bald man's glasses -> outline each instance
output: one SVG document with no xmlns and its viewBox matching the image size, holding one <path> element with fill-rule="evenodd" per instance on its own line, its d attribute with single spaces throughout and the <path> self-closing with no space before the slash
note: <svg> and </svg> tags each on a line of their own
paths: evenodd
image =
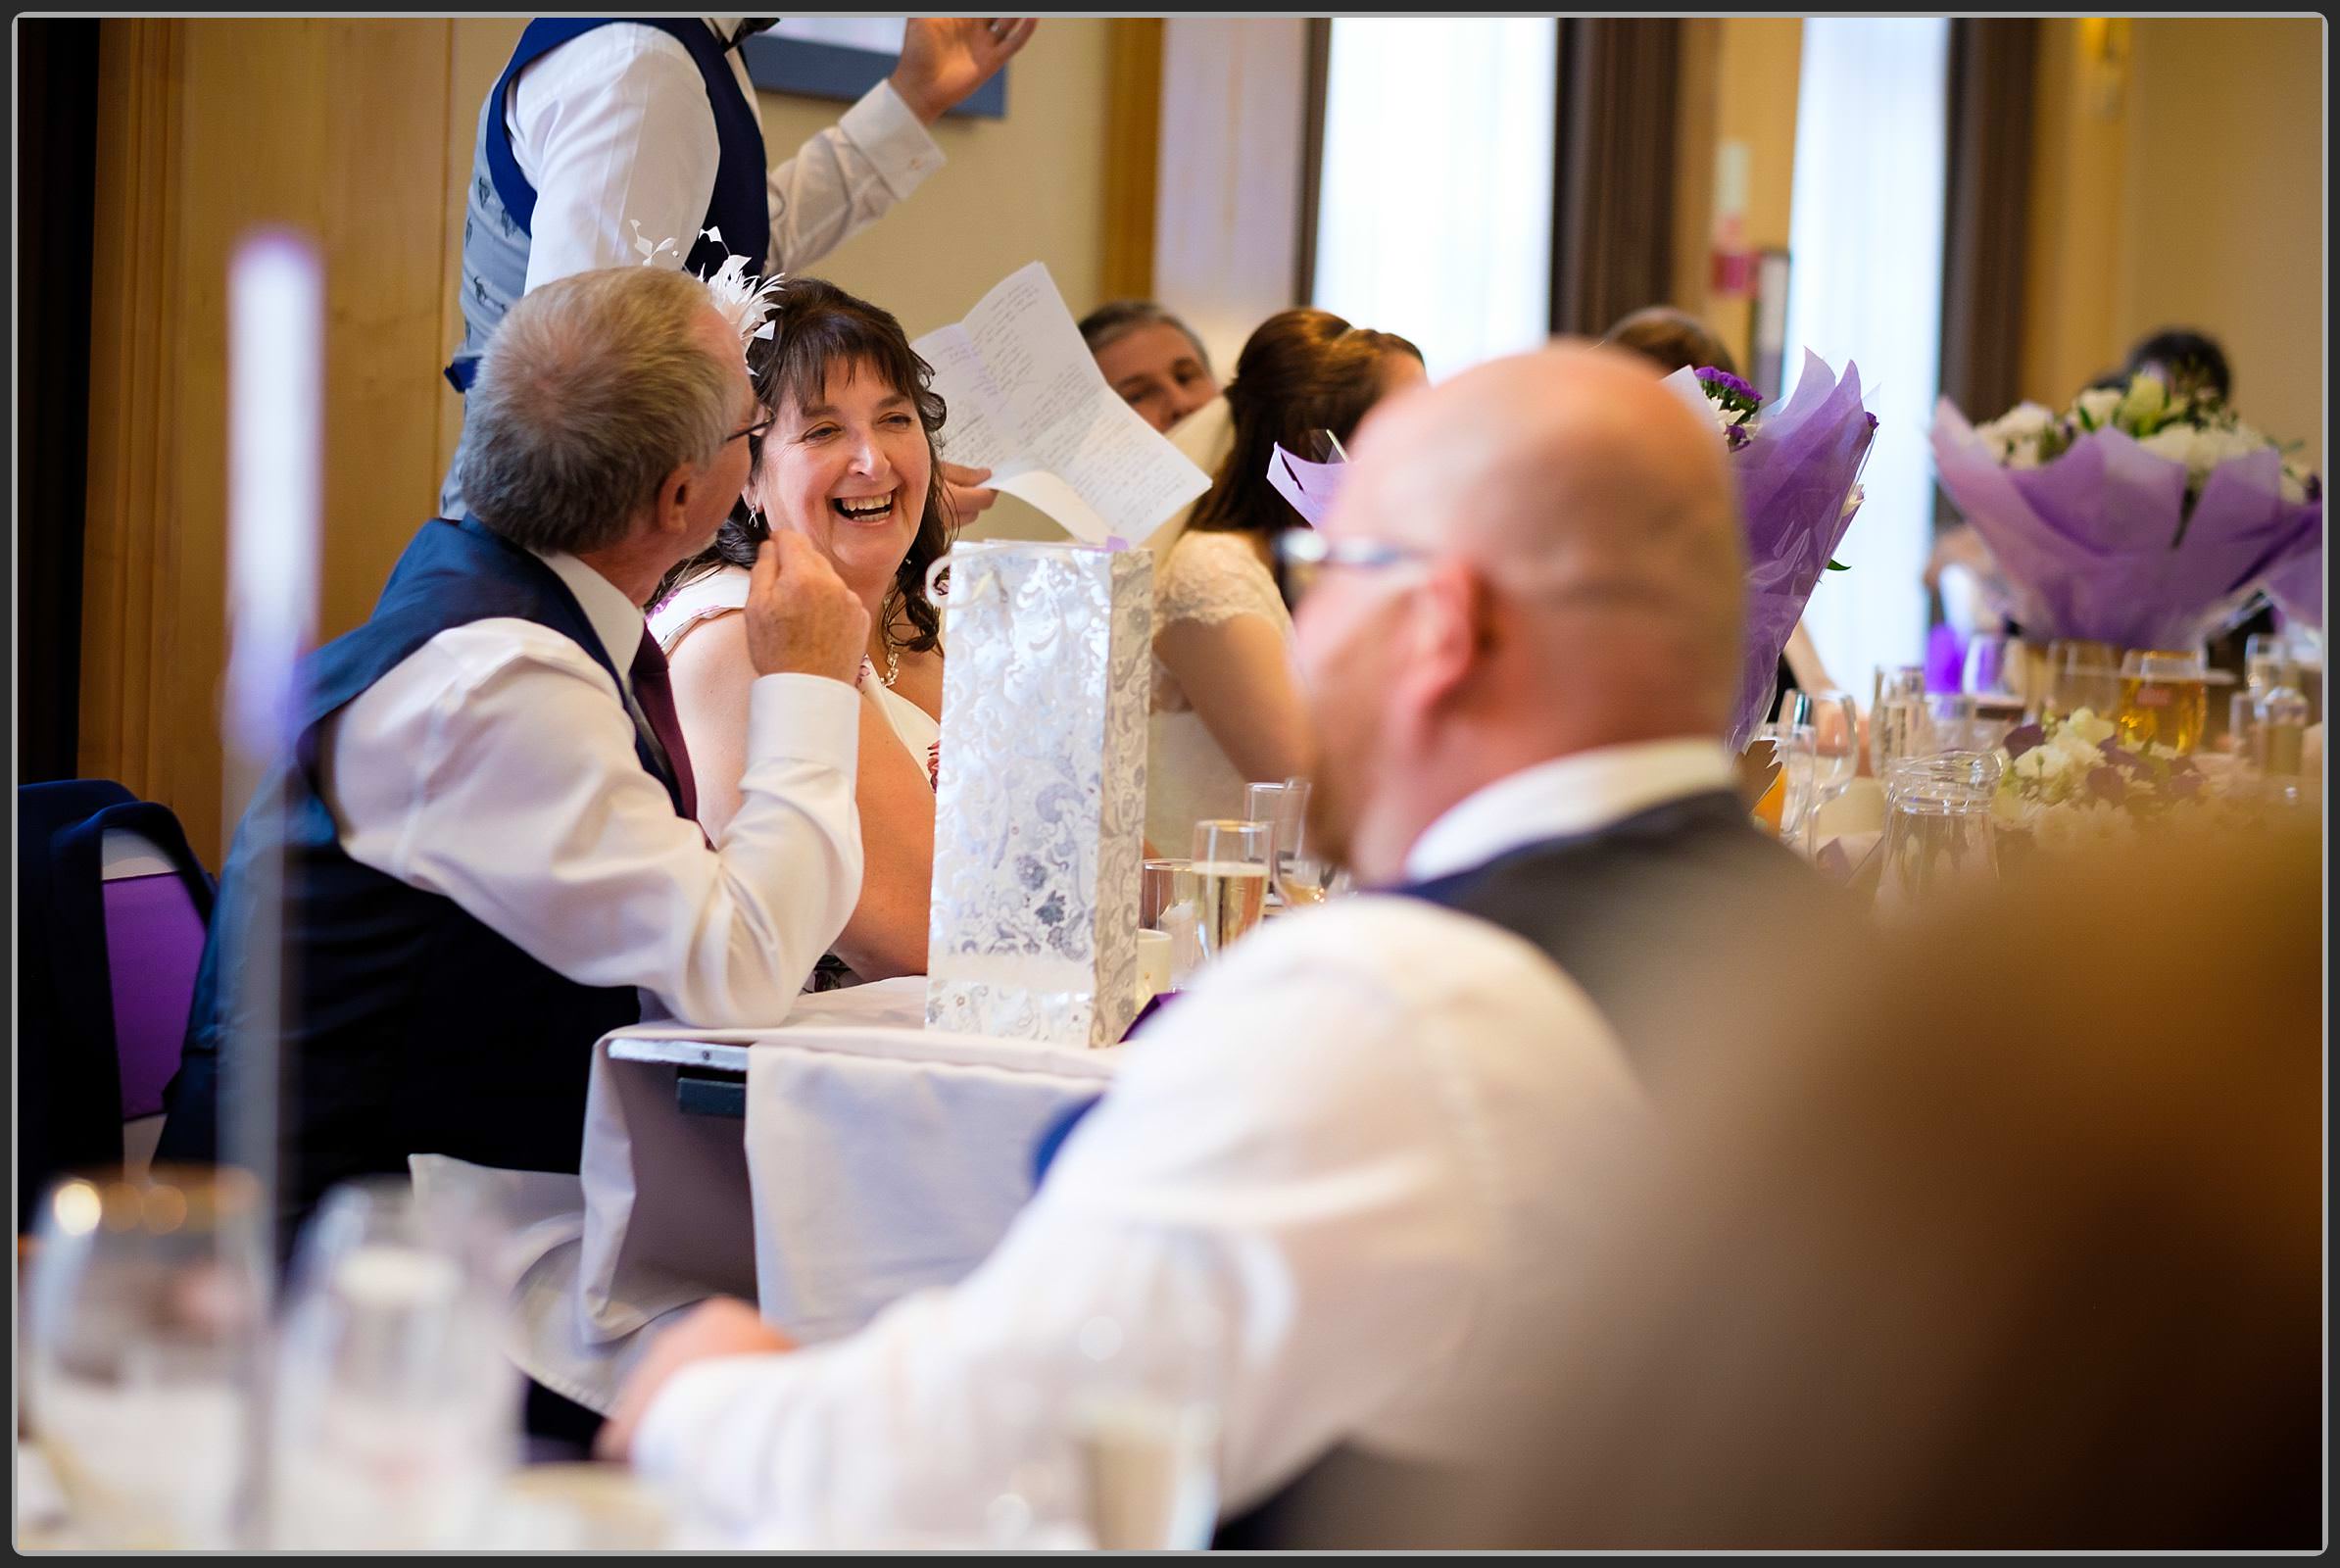
<svg viewBox="0 0 2340 1568">
<path fill-rule="evenodd" d="M 1373 568 L 1423 563 L 1430 559 L 1426 552 L 1368 539 L 1334 539 L 1309 527 L 1285 530 L 1276 537 L 1274 551 L 1279 566 L 1279 582 L 1288 604 L 1294 606 L 1315 586 L 1325 568 L 1339 566 Z"/>
</svg>

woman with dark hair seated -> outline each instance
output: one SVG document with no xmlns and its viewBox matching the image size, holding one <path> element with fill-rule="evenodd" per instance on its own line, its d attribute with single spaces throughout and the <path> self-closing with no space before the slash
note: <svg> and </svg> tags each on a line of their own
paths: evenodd
<svg viewBox="0 0 2340 1568">
<path fill-rule="evenodd" d="M 1304 719 L 1288 659 L 1292 624 L 1272 568 L 1272 537 L 1301 520 L 1266 478 L 1274 447 L 1311 458 L 1317 431 L 1346 442 L 1366 413 L 1385 396 L 1428 381 L 1420 351 L 1402 337 L 1357 327 L 1326 311 L 1294 308 L 1268 318 L 1246 342 L 1224 393 L 1232 429 L 1229 453 L 1182 530 L 1167 524 L 1157 537 L 1146 837 L 1163 855 L 1183 855 L 1198 819 L 1241 816 L 1245 781 L 1279 781 L 1305 768 Z"/>
<path fill-rule="evenodd" d="M 1604 342 L 1640 354 L 1668 373 L 1682 368 L 1717 368 L 1735 375 L 1738 369 L 1727 347 L 1701 319 L 1670 306 L 1650 306 L 1632 312 L 1612 325 L 1604 335 Z"/>
<path fill-rule="evenodd" d="M 772 527 L 792 528 L 817 546 L 871 611 L 872 634 L 858 683 L 862 696 L 856 796 L 866 860 L 860 898 L 849 922 L 812 979 L 811 989 L 925 971 L 943 674 L 939 610 L 925 595 L 927 565 L 949 550 L 955 529 L 932 444 L 946 415 L 928 365 L 914 353 L 895 317 L 822 280 L 796 276 L 776 287 L 771 337 L 752 342 L 749 366 L 767 423 L 749 432 L 752 467 L 746 491 L 711 546 L 668 574 L 650 610 L 650 626 L 670 659 L 673 696 L 696 776 L 701 823 L 716 842 L 739 806 L 752 679 L 742 611 L 756 551 Z"/>
</svg>

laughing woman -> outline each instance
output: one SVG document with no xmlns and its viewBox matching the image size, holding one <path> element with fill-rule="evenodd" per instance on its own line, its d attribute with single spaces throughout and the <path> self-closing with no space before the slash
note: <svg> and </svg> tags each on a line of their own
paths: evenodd
<svg viewBox="0 0 2340 1568">
<path fill-rule="evenodd" d="M 813 989 L 925 971 L 943 669 L 938 609 L 925 595 L 926 567 L 949 549 L 952 528 L 932 444 L 946 410 L 895 318 L 820 279 L 799 277 L 780 283 L 773 296 L 773 335 L 751 344 L 750 365 L 767 425 L 749 434 L 753 465 L 746 492 L 711 547 L 670 572 L 652 608 L 649 624 L 670 660 L 673 695 L 697 783 L 702 825 L 717 841 L 739 806 L 753 670 L 742 613 L 755 553 L 771 528 L 792 528 L 817 546 L 871 610 L 871 639 L 858 683 L 862 698 L 856 794 L 866 861 L 860 902 L 810 984 Z"/>
</svg>

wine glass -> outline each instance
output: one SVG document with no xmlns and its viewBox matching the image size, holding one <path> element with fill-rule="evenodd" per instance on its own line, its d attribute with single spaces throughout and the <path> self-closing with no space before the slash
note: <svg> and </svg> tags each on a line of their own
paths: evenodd
<svg viewBox="0 0 2340 1568">
<path fill-rule="evenodd" d="M 1925 670 L 1921 664 L 1893 667 L 1877 666 L 1872 713 L 1870 736 L 1876 773 L 1881 780 L 1895 761 L 1929 751 Z"/>
<path fill-rule="evenodd" d="M 1255 782 L 1245 784 L 1243 818 L 1268 824 L 1270 830 L 1267 858 L 1270 874 L 1265 910 L 1269 914 L 1280 912 L 1285 905 L 1275 868 L 1284 852 L 1285 821 L 1284 802 L 1288 792 L 1287 783 Z"/>
<path fill-rule="evenodd" d="M 28 1273 L 24 1360 L 29 1425 L 66 1497 L 76 1544 L 101 1549 L 227 1549 L 249 1544 L 254 1404 L 265 1342 L 269 1270 L 264 1254 L 259 1185 L 246 1171 L 185 1168 L 164 1164 L 130 1178 L 112 1172 L 64 1178 L 51 1189 L 40 1209 Z"/>
<path fill-rule="evenodd" d="M 1970 640 L 1961 672 L 1961 691 L 1972 696 L 2021 700 L 2021 694 L 2017 674 L 2018 642 L 2005 634 L 1978 633 Z"/>
<path fill-rule="evenodd" d="M 402 1177 L 347 1182 L 329 1193 L 303 1236 L 287 1302 L 276 1369 L 273 1432 L 276 1545 L 294 1549 L 441 1549 L 474 1544 L 500 1483 L 518 1458 L 520 1382 L 501 1348 L 502 1314 L 487 1215 L 430 1212 Z"/>
<path fill-rule="evenodd" d="M 1860 733 L 1856 700 L 1847 692 L 1829 689 L 1805 694 L 1805 712 L 1812 739 L 1813 774 L 1813 800 L 1806 821 L 1807 850 L 1818 848 L 1819 818 L 1827 806 L 1847 791 L 1858 772 L 1860 761 Z"/>
<path fill-rule="evenodd" d="M 1207 962 L 1252 929 L 1264 915 L 1273 829 L 1269 823 L 1249 819 L 1215 819 L 1196 822 L 1190 872 L 1196 904 L 1201 958 Z"/>
<path fill-rule="evenodd" d="M 2062 719 L 2084 708 L 2101 717 L 2111 718 L 2119 708 L 2120 652 L 2107 642 L 2066 639 L 2052 642 L 2049 651 L 2050 673 L 2044 708 L 2051 714 Z"/>
</svg>

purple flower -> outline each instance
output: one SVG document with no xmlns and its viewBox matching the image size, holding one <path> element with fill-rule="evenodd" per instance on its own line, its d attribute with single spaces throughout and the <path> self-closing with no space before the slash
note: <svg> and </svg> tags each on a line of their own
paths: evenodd
<svg viewBox="0 0 2340 1568">
<path fill-rule="evenodd" d="M 2030 723 L 2012 730 L 2005 736 L 2003 744 L 2011 760 L 2018 759 L 2044 743 L 2046 733 L 2040 723 Z"/>
<path fill-rule="evenodd" d="M 2173 769 L 2164 787 L 2167 794 L 2173 800 L 2191 800 L 2198 796 L 2203 782 L 2199 774 L 2190 770 L 2181 773 Z"/>
<path fill-rule="evenodd" d="M 1712 367 L 1698 368 L 1694 373 L 1702 384 L 1722 391 L 1754 406 L 1760 406 L 1763 400 L 1761 394 L 1748 383 L 1731 373 Z"/>
<path fill-rule="evenodd" d="M 2121 774 L 2113 767 L 2102 766 L 2092 769 L 2087 776 L 2086 785 L 2091 798 L 2119 806 L 2125 799 L 2126 784 Z"/>
</svg>

